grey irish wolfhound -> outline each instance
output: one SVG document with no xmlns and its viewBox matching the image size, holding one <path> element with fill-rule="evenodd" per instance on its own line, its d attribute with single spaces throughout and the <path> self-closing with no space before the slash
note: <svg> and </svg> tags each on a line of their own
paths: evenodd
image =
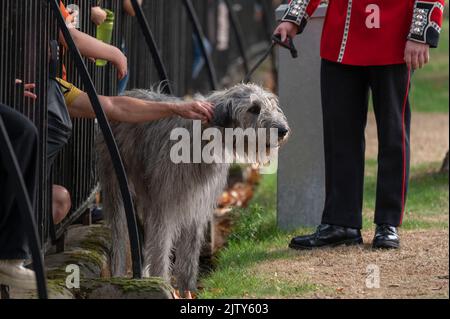
<svg viewBox="0 0 450 319">
<path fill-rule="evenodd" d="M 143 232 L 143 262 L 144 276 L 158 276 L 170 281 L 172 266 L 177 286 L 182 294 L 186 291 L 196 291 L 199 256 L 206 228 L 213 215 L 216 203 L 226 183 L 230 164 L 213 163 L 185 164 L 175 164 L 171 161 L 170 152 L 174 142 L 170 140 L 171 131 L 176 128 L 184 128 L 193 133 L 193 121 L 175 117 L 142 124 L 113 124 L 112 128 L 124 161 L 137 214 L 137 218 Z M 208 124 L 223 130 L 227 128 L 249 128 L 278 129 L 278 139 L 279 145 L 287 138 L 289 127 L 276 96 L 253 84 L 241 84 L 227 90 L 217 91 L 207 96 L 196 96 L 198 100 L 207 100 L 215 105 L 214 123 Z M 103 193 L 103 209 L 112 229 L 112 249 L 111 264 L 113 277 L 126 275 L 128 241 L 125 214 L 118 185 L 106 147 L 100 138 L 97 144 L 99 157 L 98 162 L 99 176 Z M 125 94 L 136 98 L 155 101 L 182 101 L 177 98 L 164 95 L 151 90 L 134 90 Z M 176 256 L 174 264 L 170 264 L 172 252 Z"/>
</svg>

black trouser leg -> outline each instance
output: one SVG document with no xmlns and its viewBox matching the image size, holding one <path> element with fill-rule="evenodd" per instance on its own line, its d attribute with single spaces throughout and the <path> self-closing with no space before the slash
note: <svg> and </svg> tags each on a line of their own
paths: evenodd
<svg viewBox="0 0 450 319">
<path fill-rule="evenodd" d="M 375 67 L 370 67 L 370 84 L 373 96 L 374 108 L 377 123 L 379 147 L 378 162 L 378 173 L 375 218 L 375 224 L 388 224 L 392 226 L 399 226 L 402 220 L 408 184 L 409 172 L 410 146 L 409 142 L 411 113 L 408 97 L 410 77 L 407 66 L 403 65 L 395 65 Z"/>
<path fill-rule="evenodd" d="M 17 204 L 14 190 L 15 190 L 11 175 L 5 169 L 3 163 L 0 162 L 0 259 L 27 259 L 30 257 L 26 233 L 20 212 Z M 19 113 L 7 106 L 0 104 L 0 115 L 1 115 L 16 155 L 29 195 L 31 201 L 34 205 L 36 195 L 37 169 L 38 139 L 38 133 L 36 128 L 31 121 Z M 1 153 L 7 150 L 0 149 Z"/>
<path fill-rule="evenodd" d="M 369 90 L 369 81 L 367 69 L 363 67 L 348 66 L 323 60 L 321 74 L 322 105 L 323 111 L 326 182 L 326 199 L 324 211 L 322 218 L 322 223 L 354 228 L 362 228 L 362 213 L 365 157 L 365 137 L 364 133 L 367 119 L 367 114 Z"/>
</svg>

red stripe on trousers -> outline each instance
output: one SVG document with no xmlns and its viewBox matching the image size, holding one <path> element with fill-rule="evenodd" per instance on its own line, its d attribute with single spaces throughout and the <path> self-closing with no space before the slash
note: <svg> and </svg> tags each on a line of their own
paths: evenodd
<svg viewBox="0 0 450 319">
<path fill-rule="evenodd" d="M 406 172 L 407 168 L 406 157 L 406 128 L 405 121 L 406 111 L 406 107 L 408 99 L 410 85 L 411 75 L 411 70 L 412 69 L 408 68 L 408 77 L 406 91 L 404 98 L 402 109 L 402 137 L 403 149 L 402 153 L 403 159 L 403 169 L 402 192 L 402 204 L 400 222 L 400 227 L 402 224 L 405 211 L 406 185 Z"/>
</svg>

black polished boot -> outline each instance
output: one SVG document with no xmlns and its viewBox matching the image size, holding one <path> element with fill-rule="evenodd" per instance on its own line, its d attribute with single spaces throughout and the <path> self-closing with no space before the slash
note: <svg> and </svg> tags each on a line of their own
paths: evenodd
<svg viewBox="0 0 450 319">
<path fill-rule="evenodd" d="M 299 250 L 311 249 L 315 248 L 324 247 L 332 247 L 342 245 L 353 245 L 362 244 L 363 240 L 359 229 L 349 228 L 338 226 L 326 224 L 321 224 L 317 229 L 315 233 L 311 235 L 294 237 L 288 247 Z"/>
<path fill-rule="evenodd" d="M 373 242 L 373 248 L 393 249 L 400 248 L 400 241 L 398 233 L 396 227 L 384 224 L 385 225 L 377 225 Z"/>
</svg>

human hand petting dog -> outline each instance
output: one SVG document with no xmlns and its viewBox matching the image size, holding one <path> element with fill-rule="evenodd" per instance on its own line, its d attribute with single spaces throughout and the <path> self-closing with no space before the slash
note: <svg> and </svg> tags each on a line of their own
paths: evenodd
<svg viewBox="0 0 450 319">
<path fill-rule="evenodd" d="M 429 56 L 429 45 L 427 44 L 417 42 L 408 40 L 406 44 L 405 50 L 405 54 L 404 58 L 406 63 L 409 68 L 414 70 L 419 69 L 429 62 L 430 57 Z"/>
<path fill-rule="evenodd" d="M 171 106 L 171 109 L 173 113 L 187 119 L 198 120 L 202 120 L 202 122 L 211 122 L 213 118 L 214 111 L 214 107 L 211 103 L 204 101 L 189 101 L 191 102 L 176 103 Z"/>
</svg>

